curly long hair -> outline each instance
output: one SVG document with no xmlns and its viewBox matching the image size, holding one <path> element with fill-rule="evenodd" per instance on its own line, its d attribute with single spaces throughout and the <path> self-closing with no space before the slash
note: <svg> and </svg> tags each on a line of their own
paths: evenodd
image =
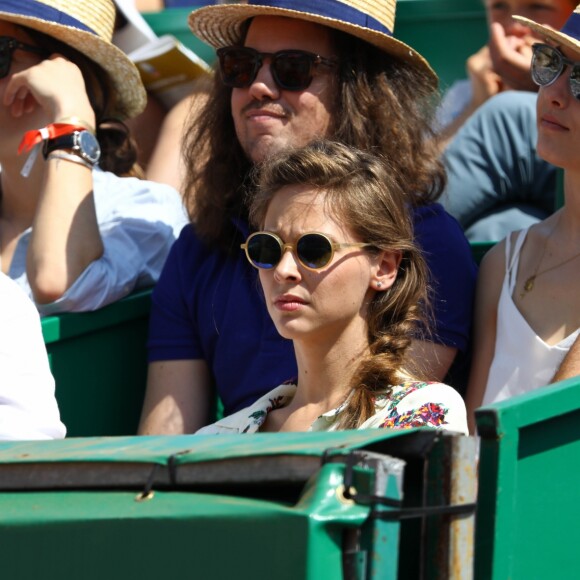
<svg viewBox="0 0 580 580">
<path fill-rule="evenodd" d="M 333 30 L 333 37 L 340 64 L 338 74 L 339 85 L 334 111 L 334 119 L 328 137 L 359 149 L 381 155 L 395 170 L 400 187 L 405 191 L 410 205 L 419 206 L 436 200 L 444 189 L 445 173 L 439 158 L 435 135 L 431 128 L 436 96 L 431 80 L 421 71 L 348 34 Z M 253 185 L 248 176 L 252 166 L 241 147 L 237 138 L 231 112 L 231 91 L 216 74 L 205 106 L 186 129 L 183 152 L 186 170 L 184 195 L 190 218 L 195 223 L 198 235 L 208 243 L 228 250 L 236 247 L 232 240 L 236 231 L 230 220 L 233 216 L 248 218 L 244 198 Z"/>
<path fill-rule="evenodd" d="M 96 123 L 96 136 L 101 148 L 101 157 L 98 165 L 104 170 L 112 172 L 120 176 L 134 176 L 142 178 L 144 174 L 137 162 L 137 148 L 136 144 L 123 120 L 111 115 L 110 111 L 115 110 L 116 96 L 107 74 L 102 68 L 75 49 L 53 37 L 26 27 L 21 27 L 35 42 L 39 47 L 50 53 L 59 53 L 78 66 L 82 73 L 90 103 L 95 111 Z"/>
<path fill-rule="evenodd" d="M 402 257 L 395 282 L 388 290 L 376 293 L 368 306 L 367 319 L 369 354 L 362 359 L 354 370 L 351 381 L 352 393 L 339 428 L 357 428 L 374 413 L 374 400 L 378 394 L 388 394 L 390 385 L 399 384 L 403 376 L 411 376 L 411 362 L 407 360 L 407 352 L 412 340 L 419 337 L 425 325 L 425 312 L 429 309 L 427 267 L 420 251 L 413 240 L 413 230 L 405 195 L 400 186 L 396 170 L 388 161 L 340 143 L 322 140 L 313 142 L 303 148 L 288 150 L 267 160 L 261 165 L 256 179 L 257 185 L 250 201 L 249 214 L 252 225 L 258 228 L 263 226 L 269 204 L 276 192 L 286 186 L 306 185 L 324 193 L 324 203 L 329 214 L 345 225 L 361 240 L 372 245 L 364 251 L 373 252 L 384 250 L 399 251 Z"/>
</svg>

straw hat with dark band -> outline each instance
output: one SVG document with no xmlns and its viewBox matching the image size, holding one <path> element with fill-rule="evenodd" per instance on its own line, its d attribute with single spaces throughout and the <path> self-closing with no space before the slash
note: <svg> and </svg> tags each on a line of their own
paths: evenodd
<svg viewBox="0 0 580 580">
<path fill-rule="evenodd" d="M 539 24 L 526 18 L 514 15 L 514 19 L 526 25 L 538 35 L 575 51 L 580 52 L 580 4 L 575 10 L 559 32 L 547 26 Z"/>
<path fill-rule="evenodd" d="M 189 17 L 190 29 L 201 39 L 215 48 L 237 44 L 241 39 L 242 24 L 250 18 L 258 16 L 280 16 L 304 20 L 337 29 L 359 38 L 377 47 L 386 53 L 410 64 L 421 70 L 431 77 L 435 88 L 438 82 L 437 76 L 428 63 L 418 52 L 392 36 L 394 27 L 396 0 L 249 0 L 248 4 L 229 4 L 203 7 L 191 13 Z"/>
<path fill-rule="evenodd" d="M 0 20 L 10 22 L 42 32 L 74 48 L 99 65 L 108 75 L 117 94 L 117 109 L 113 112 L 123 118 L 134 117 L 144 109 L 146 102 L 146 94 L 138 70 L 125 54 L 111 43 L 115 19 L 115 7 L 112 0 L 1 0 L 0 5 Z"/>
</svg>

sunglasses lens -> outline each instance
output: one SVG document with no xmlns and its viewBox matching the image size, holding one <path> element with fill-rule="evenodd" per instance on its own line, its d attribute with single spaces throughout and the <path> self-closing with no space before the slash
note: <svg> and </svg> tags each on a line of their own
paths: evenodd
<svg viewBox="0 0 580 580">
<path fill-rule="evenodd" d="M 273 269 L 280 261 L 282 252 L 280 244 L 274 236 L 266 233 L 257 233 L 250 238 L 247 243 L 247 254 L 254 266 L 263 269 Z"/>
<path fill-rule="evenodd" d="M 549 85 L 558 77 L 562 70 L 563 63 L 559 52 L 555 49 L 549 46 L 543 45 L 535 45 L 534 48 L 532 63 L 532 77 L 535 83 L 541 86 Z"/>
<path fill-rule="evenodd" d="M 311 71 L 313 60 L 313 56 L 306 53 L 294 52 L 284 52 L 276 55 L 272 65 L 273 74 L 278 85 L 285 90 L 303 90 L 309 86 L 312 80 Z"/>
<path fill-rule="evenodd" d="M 225 85 L 232 87 L 239 88 L 247 87 L 254 81 L 257 70 L 258 62 L 258 57 L 254 52 L 244 49 L 227 48 L 218 50 L 218 54 L 222 79 Z"/>
<path fill-rule="evenodd" d="M 333 250 L 330 241 L 320 234 L 313 233 L 311 234 L 306 234 L 298 240 L 296 249 L 298 257 L 303 264 L 308 267 L 314 269 L 322 268 L 330 262 Z"/>
<path fill-rule="evenodd" d="M 576 100 L 580 100 L 580 65 L 576 65 L 572 70 L 570 76 L 570 86 L 572 94 Z"/>
<path fill-rule="evenodd" d="M 0 78 L 3 78 L 7 76 L 9 72 L 11 64 L 11 52 L 7 42 L 3 42 L 0 38 Z"/>
</svg>

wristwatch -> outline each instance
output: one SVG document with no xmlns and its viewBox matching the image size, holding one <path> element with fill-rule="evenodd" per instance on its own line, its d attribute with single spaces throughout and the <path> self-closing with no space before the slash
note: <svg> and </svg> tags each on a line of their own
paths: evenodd
<svg viewBox="0 0 580 580">
<path fill-rule="evenodd" d="M 90 132 L 86 130 L 72 132 L 53 139 L 49 139 L 44 142 L 43 153 L 45 160 L 51 152 L 58 150 L 67 150 L 71 153 L 79 157 L 92 166 L 97 164 L 101 155 L 101 148 L 95 136 Z"/>
</svg>

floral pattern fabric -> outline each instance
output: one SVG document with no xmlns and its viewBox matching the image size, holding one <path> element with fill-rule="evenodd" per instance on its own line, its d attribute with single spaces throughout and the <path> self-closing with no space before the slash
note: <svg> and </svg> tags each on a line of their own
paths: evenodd
<svg viewBox="0 0 580 580">
<path fill-rule="evenodd" d="M 458 392 L 448 385 L 436 382 L 407 381 L 401 384 L 385 389 L 385 393 L 375 398 L 375 414 L 365 421 L 359 428 L 379 428 L 406 429 L 427 426 L 467 434 L 468 430 L 465 404 Z M 199 430 L 198 434 L 241 433 L 253 433 L 259 431 L 270 411 L 287 406 L 293 398 L 297 388 L 295 384 L 288 383 L 280 385 L 251 406 Z M 346 402 L 338 407 L 319 416 L 310 427 L 309 431 L 330 431 L 337 430 L 338 420 L 346 406 Z"/>
</svg>

